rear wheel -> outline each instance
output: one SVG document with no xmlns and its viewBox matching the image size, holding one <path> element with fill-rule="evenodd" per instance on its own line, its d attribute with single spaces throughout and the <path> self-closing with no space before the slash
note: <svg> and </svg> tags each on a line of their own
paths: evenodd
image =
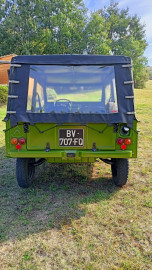
<svg viewBox="0 0 152 270">
<path fill-rule="evenodd" d="M 116 186 L 120 186 L 121 187 L 126 184 L 126 183 L 128 179 L 129 169 L 129 163 L 128 159 L 112 159 L 113 164 L 111 166 L 112 175 L 113 181 L 114 182 Z"/>
<path fill-rule="evenodd" d="M 33 158 L 17 158 L 16 163 L 16 177 L 18 184 L 21 188 L 28 188 L 31 184 L 32 180 L 34 177 L 35 171 L 35 167 L 33 163 L 35 162 L 35 159 Z"/>
</svg>

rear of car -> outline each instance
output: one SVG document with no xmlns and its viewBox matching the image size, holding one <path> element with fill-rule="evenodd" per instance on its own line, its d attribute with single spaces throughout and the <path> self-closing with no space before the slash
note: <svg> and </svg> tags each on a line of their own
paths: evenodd
<svg viewBox="0 0 152 270">
<path fill-rule="evenodd" d="M 53 163 L 75 163 L 94 162 L 98 157 L 111 165 L 114 182 L 121 186 L 126 183 L 128 175 L 128 158 L 137 157 L 137 121 L 135 117 L 133 84 L 131 60 L 127 57 L 119 56 L 53 55 L 51 56 L 21 56 L 13 58 L 11 66 L 9 90 L 7 114 L 5 119 L 6 123 L 6 152 L 7 156 L 17 158 L 17 178 L 18 182 L 21 187 L 28 187 L 30 184 L 30 179 L 34 176 L 35 167 L 45 161 Z M 119 166 L 125 172 L 125 181 L 122 176 L 118 177 Z M 18 173 L 19 167 L 25 169 Z"/>
</svg>

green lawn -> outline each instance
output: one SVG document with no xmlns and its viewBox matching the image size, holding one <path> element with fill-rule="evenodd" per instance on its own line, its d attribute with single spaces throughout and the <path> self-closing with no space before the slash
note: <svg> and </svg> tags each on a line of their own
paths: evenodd
<svg viewBox="0 0 152 270">
<path fill-rule="evenodd" d="M 33 186 L 29 189 L 23 190 L 17 186 L 15 178 L 15 159 L 5 159 L 4 136 L 3 130 L 5 127 L 4 122 L 0 121 L 0 187 L 1 191 L 0 208 L 0 229 L 1 233 L 0 264 L 0 269 L 17 269 L 21 270 L 28 269 L 39 269 L 90 270 L 111 269 L 115 270 L 119 269 L 124 270 L 152 269 L 152 152 L 151 148 L 152 142 L 152 81 L 148 81 L 146 89 L 140 90 L 135 89 L 137 118 L 141 121 L 138 126 L 140 131 L 139 136 L 139 146 L 138 159 L 130 160 L 130 170 L 129 181 L 127 185 L 121 189 L 117 188 L 112 184 L 110 166 L 98 162 L 91 166 L 84 165 L 80 166 L 72 165 L 42 165 L 38 169 Z M 0 119 L 4 118 L 6 108 L 1 106 L 0 109 Z"/>
<path fill-rule="evenodd" d="M 78 91 L 75 93 L 69 94 L 71 93 L 66 94 L 64 93 L 59 95 L 55 94 L 55 98 L 49 100 L 49 101 L 53 101 L 52 102 L 56 100 L 62 99 L 66 99 L 72 102 L 74 101 L 79 102 L 91 101 L 98 102 L 100 100 L 101 102 L 102 96 L 102 90 L 100 89 L 101 90 L 84 91 L 86 92 L 82 91 L 83 92 L 79 91 Z"/>
</svg>

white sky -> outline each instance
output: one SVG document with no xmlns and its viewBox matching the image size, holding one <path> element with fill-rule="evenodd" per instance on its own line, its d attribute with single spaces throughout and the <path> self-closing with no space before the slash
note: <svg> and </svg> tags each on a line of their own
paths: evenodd
<svg viewBox="0 0 152 270">
<path fill-rule="evenodd" d="M 119 3 L 119 8 L 124 8 L 128 7 L 130 15 L 134 15 L 137 14 L 137 16 L 141 18 L 141 21 L 144 25 L 145 23 L 146 34 L 146 38 L 148 45 L 144 55 L 147 57 L 148 61 L 148 65 L 152 66 L 152 0 L 116 0 L 115 2 Z M 88 9 L 92 11 L 96 11 L 97 9 L 102 8 L 105 6 L 109 6 L 110 4 L 110 0 L 84 0 L 85 5 Z"/>
</svg>

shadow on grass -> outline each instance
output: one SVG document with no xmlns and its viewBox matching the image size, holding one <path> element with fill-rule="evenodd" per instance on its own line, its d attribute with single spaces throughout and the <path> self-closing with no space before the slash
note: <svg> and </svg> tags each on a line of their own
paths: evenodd
<svg viewBox="0 0 152 270">
<path fill-rule="evenodd" d="M 30 234 L 55 228 L 60 229 L 65 225 L 70 225 L 73 220 L 79 219 L 84 216 L 87 210 L 87 205 L 91 203 L 103 201 L 103 203 L 108 202 L 109 198 L 119 189 L 114 186 L 112 182 L 109 167 L 103 163 L 96 163 L 95 165 L 83 164 L 42 164 L 37 170 L 33 185 L 28 189 L 20 189 L 17 185 L 15 178 L 15 163 L 14 159 L 3 159 L 0 164 L 0 175 L 4 175 L 1 178 L 1 209 L 0 216 L 2 220 L 1 225 L 1 241 L 5 241 L 9 239 L 23 238 Z M 4 149 L 0 149 L 1 154 Z M 105 175 L 104 179 L 102 175 Z M 5 166 L 3 174 L 2 173 Z"/>
</svg>

